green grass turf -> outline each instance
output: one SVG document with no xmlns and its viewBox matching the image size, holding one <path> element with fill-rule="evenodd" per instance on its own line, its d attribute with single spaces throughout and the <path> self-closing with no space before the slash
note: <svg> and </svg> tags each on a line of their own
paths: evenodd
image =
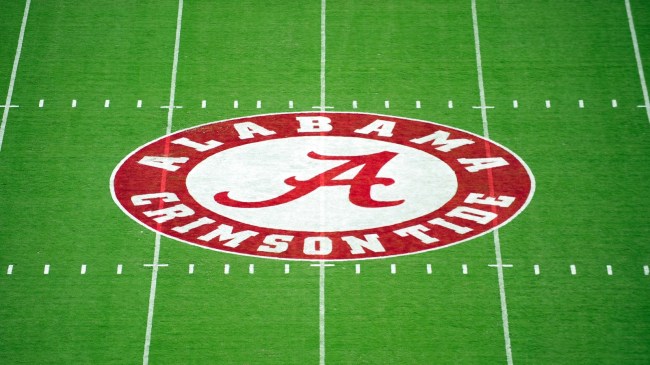
<svg viewBox="0 0 650 365">
<path fill-rule="evenodd" d="M 141 363 L 152 269 L 141 266 L 152 261 L 154 235 L 120 212 L 109 195 L 108 180 L 115 165 L 130 151 L 164 133 L 169 93 L 177 1 L 33 2 L 13 100 L 21 107 L 11 110 L 0 160 L 0 271 L 15 263 L 14 275 L 0 275 L 0 363 Z M 478 9 L 487 102 L 497 108 L 488 112 L 491 138 L 515 151 L 529 164 L 537 180 L 537 192 L 530 206 L 515 220 L 500 230 L 504 260 L 516 266 L 505 270 L 514 363 L 647 363 L 650 359 L 648 280 L 641 267 L 650 263 L 648 216 L 650 127 L 644 109 L 635 107 L 643 101 L 623 2 L 479 2 Z M 326 269 L 326 351 L 329 364 L 388 364 L 505 363 L 505 356 L 497 279 L 492 234 L 459 245 L 415 256 L 363 262 L 361 275 L 355 275 L 353 262 Z M 234 256 L 209 251 L 162 238 L 161 262 L 171 265 L 159 271 L 150 363 L 299 364 L 318 363 L 318 270 L 305 263 L 291 263 L 291 274 L 283 274 L 283 262 Z M 430 120 L 482 134 L 478 89 L 470 2 L 333 1 L 327 3 L 327 104 L 346 111 L 356 99 L 361 110 Z M 288 110 L 288 100 L 295 101 L 295 110 L 309 110 L 320 102 L 320 2 L 185 2 L 176 95 L 174 130 L 224 118 Z M 0 14 L 0 92 L 6 93 L 24 2 L 10 2 Z M 650 62 L 650 5 L 632 1 L 645 66 Z M 42 274 L 44 263 L 53 265 L 49 277 Z M 569 275 L 569 264 L 577 264 L 578 276 Z M 534 276 L 532 265 L 541 264 L 542 275 Z M 88 264 L 88 274 L 79 276 L 79 265 Z M 606 264 L 613 265 L 615 276 L 606 276 Z M 125 265 L 121 277 L 114 273 L 118 263 Z M 231 274 L 223 275 L 223 264 L 231 264 Z M 196 264 L 193 276 L 186 273 L 189 263 Z M 469 275 L 461 274 L 462 263 L 469 264 Z M 397 275 L 390 275 L 390 263 L 397 264 Z M 585 99 L 585 109 L 577 108 L 577 99 Z M 512 109 L 512 99 L 519 99 L 520 109 Z M 425 264 L 432 263 L 433 273 L 426 275 Z M 70 108 L 70 100 L 78 98 L 78 108 Z M 134 108 L 137 99 L 143 99 L 143 109 Z M 619 108 L 611 108 L 610 99 L 618 99 Z M 111 108 L 103 108 L 104 99 L 111 99 Z M 545 99 L 551 99 L 553 108 L 544 108 Z M 45 99 L 45 108 L 38 108 L 38 99 Z M 257 273 L 246 273 L 251 262 Z"/>
</svg>

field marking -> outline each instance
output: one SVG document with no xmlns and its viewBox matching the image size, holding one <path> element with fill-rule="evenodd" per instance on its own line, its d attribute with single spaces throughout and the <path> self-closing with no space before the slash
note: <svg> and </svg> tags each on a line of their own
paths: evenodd
<svg viewBox="0 0 650 365">
<path fill-rule="evenodd" d="M 21 55 L 24 36 L 31 0 L 27 0 L 25 6 L 17 46 L 11 73 L 9 85 L 3 111 L 2 120 L 0 127 L 0 150 L 1 150 L 10 108 L 11 108 L 11 101 L 18 67 Z"/>
<path fill-rule="evenodd" d="M 189 274 L 193 274 L 194 272 L 194 266 L 195 268 L 194 264 L 189 264 L 188 268 L 188 272 Z"/>
<path fill-rule="evenodd" d="M 144 348 L 143 353 L 143 365 L 148 365 L 149 361 L 149 352 L 150 348 L 156 292 L 161 235 L 159 232 L 156 232 L 154 248 L 154 253 L 151 283 L 147 319 Z M 175 101 L 175 96 L 176 82 L 180 44 L 180 38 L 183 9 L 183 0 L 179 0 L 178 5 L 173 59 L 170 89 L 169 105 L 167 119 L 166 136 L 171 133 L 173 122 L 173 116 Z M 166 177 L 164 173 L 161 179 L 161 191 L 163 191 Z"/>
<path fill-rule="evenodd" d="M 576 275 L 577 273 L 576 267 L 573 263 L 572 265 L 571 263 L 570 268 L 571 275 Z"/>
<path fill-rule="evenodd" d="M 249 268 L 248 270 L 249 274 L 253 274 L 255 273 L 255 269 L 254 264 L 249 264 Z"/>
<path fill-rule="evenodd" d="M 326 0 L 321 0 L 321 18 L 320 41 L 320 98 L 320 103 L 321 111 L 325 111 L 324 108 L 326 104 Z M 321 355 L 321 363 L 324 363 L 324 351 Z"/>
<path fill-rule="evenodd" d="M 50 271 L 50 265 L 48 264 L 47 263 L 44 267 L 43 275 L 44 273 L 44 275 L 48 275 Z"/>
<path fill-rule="evenodd" d="M 453 101 L 451 100 L 449 100 L 448 103 L 448 108 L 451 109 L 454 107 Z"/>
<path fill-rule="evenodd" d="M 617 108 L 618 106 L 617 100 L 616 99 L 612 99 L 611 102 L 611 104 L 613 108 Z"/>
<path fill-rule="evenodd" d="M 44 99 L 40 99 L 39 102 L 38 106 L 40 107 L 38 108 L 43 108 L 44 106 L 44 101 L 45 101 Z"/>
<path fill-rule="evenodd" d="M 290 272 L 290 266 L 289 264 L 285 264 L 284 268 L 284 272 L 285 274 L 289 274 Z"/>
<path fill-rule="evenodd" d="M 467 264 L 462 264 L 462 273 L 465 275 L 469 274 L 468 273 L 468 268 Z"/>
<path fill-rule="evenodd" d="M 640 81 L 644 100 L 644 105 L 646 109 L 647 118 L 650 124 L 650 100 L 646 83 L 641 56 L 640 55 L 639 47 L 636 34 L 633 18 L 632 11 L 629 0 L 625 0 L 626 9 L 629 25 L 637 66 Z"/>
<path fill-rule="evenodd" d="M 224 267 L 224 274 L 227 275 L 230 273 L 230 266 L 229 264 L 225 264 Z"/>
<path fill-rule="evenodd" d="M 430 264 L 426 264 L 426 271 L 428 275 L 431 275 L 432 273 L 432 265 Z"/>
<path fill-rule="evenodd" d="M 391 264 L 390 266 L 391 274 L 396 274 L 396 264 Z"/>
<path fill-rule="evenodd" d="M 73 99 L 71 105 L 72 108 L 76 108 L 77 106 L 77 100 L 75 99 Z"/>
<path fill-rule="evenodd" d="M 355 274 L 360 274 L 361 272 L 361 265 L 359 264 L 355 264 Z"/>
<path fill-rule="evenodd" d="M 326 0 L 321 0 L 321 18 L 320 41 L 320 111 L 323 112 L 326 110 L 326 8 Z M 319 275 L 319 365 L 325 365 L 326 354 L 325 339 L 325 261 L 321 260 L 320 262 Z M 356 101 L 354 101 L 353 106 L 356 110 Z"/>
<path fill-rule="evenodd" d="M 136 106 L 137 108 L 141 108 L 142 106 L 142 100 L 138 100 Z"/>
<path fill-rule="evenodd" d="M 123 266 L 122 264 L 118 264 L 117 266 L 116 273 L 117 275 L 121 275 L 123 271 Z"/>
<path fill-rule="evenodd" d="M 499 288 L 504 340 L 507 364 L 512 365 L 513 361 L 509 330 L 507 304 L 503 270 L 499 234 L 499 230 L 495 229 L 493 233 L 495 253 L 497 265 L 497 272 Z M 480 42 L 476 4 L 476 0 L 472 0 L 471 5 L 476 59 L 477 69 L 480 104 L 483 107 L 487 106 L 485 95 L 480 47 Z M 486 108 L 481 108 L 481 114 L 483 125 L 484 138 L 489 139 L 489 129 Z"/>
<path fill-rule="evenodd" d="M 513 108 L 517 109 L 519 107 L 518 100 L 513 100 Z"/>
<path fill-rule="evenodd" d="M 511 264 L 490 264 L 487 266 L 491 267 L 496 268 L 511 268 L 514 266 Z"/>
<path fill-rule="evenodd" d="M 262 102 L 261 100 L 257 100 L 256 104 L 256 108 L 259 109 L 263 108 L 262 107 Z"/>
<path fill-rule="evenodd" d="M 289 100 L 288 107 L 289 105 L 289 109 L 293 109 L 294 108 L 294 104 L 293 100 Z"/>
<path fill-rule="evenodd" d="M 8 265 L 6 273 L 8 275 L 12 275 L 14 266 L 15 265 L 11 264 L 9 265 Z"/>
<path fill-rule="evenodd" d="M 319 365 L 325 365 L 325 266 L 324 261 L 320 261 L 321 264 L 319 268 Z"/>
<path fill-rule="evenodd" d="M 606 267 L 608 276 L 612 276 L 613 274 L 613 270 L 611 265 L 607 265 Z"/>
<path fill-rule="evenodd" d="M 87 270 L 87 266 L 86 264 L 82 264 L 81 266 L 80 273 L 81 275 L 85 275 Z"/>
<path fill-rule="evenodd" d="M 358 104 L 357 100 L 353 100 L 352 103 L 352 107 L 353 109 L 357 109 L 358 108 Z"/>
<path fill-rule="evenodd" d="M 584 102 L 582 99 L 578 101 L 578 104 L 579 108 L 584 108 Z"/>
<path fill-rule="evenodd" d="M 202 100 L 201 104 L 201 108 L 204 109 L 207 107 L 207 100 Z"/>
<path fill-rule="evenodd" d="M 384 103 L 384 107 L 387 109 L 391 108 L 390 107 L 390 101 L 388 100 L 387 99 Z"/>
<path fill-rule="evenodd" d="M 104 103 L 104 108 L 109 108 L 110 106 L 110 100 L 108 99 L 106 99 Z"/>
<path fill-rule="evenodd" d="M 421 108 L 421 103 L 418 99 L 416 102 L 416 108 L 419 109 Z"/>
<path fill-rule="evenodd" d="M 545 107 L 548 108 L 546 109 L 551 108 L 551 102 L 550 100 L 546 100 L 545 103 Z"/>
<path fill-rule="evenodd" d="M 154 263 L 152 264 L 145 264 L 142 266 L 147 267 L 153 267 L 151 268 L 158 267 L 167 267 L 170 265 L 166 264 L 162 264 Z"/>
<path fill-rule="evenodd" d="M 534 274 L 536 275 L 540 275 L 540 268 L 538 264 L 535 264 L 534 267 Z"/>
<path fill-rule="evenodd" d="M 238 100 L 234 100 L 233 104 L 233 108 L 237 109 L 239 106 Z"/>
<path fill-rule="evenodd" d="M 643 268 L 644 270 L 644 275 L 646 276 L 650 275 L 650 266 L 646 265 L 645 264 Z"/>
</svg>

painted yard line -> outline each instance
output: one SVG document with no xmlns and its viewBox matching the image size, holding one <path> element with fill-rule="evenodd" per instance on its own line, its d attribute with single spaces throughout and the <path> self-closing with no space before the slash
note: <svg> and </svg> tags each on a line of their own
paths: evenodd
<svg viewBox="0 0 650 365">
<path fill-rule="evenodd" d="M 320 101 L 321 111 L 325 111 L 324 108 L 326 104 L 326 0 L 321 0 L 321 18 L 320 41 Z M 321 355 L 321 363 L 324 363 L 324 352 Z"/>
<path fill-rule="evenodd" d="M 31 0 L 27 0 L 25 6 L 17 46 L 11 73 L 9 85 L 3 111 L 2 120 L 0 124 L 0 151 L 2 148 L 3 140 L 11 104 L 17 71 L 21 55 L 24 36 Z"/>
<path fill-rule="evenodd" d="M 611 104 L 613 108 L 617 108 L 618 106 L 617 100 L 616 99 L 612 99 L 611 102 Z"/>
<path fill-rule="evenodd" d="M 571 275 L 576 275 L 577 273 L 576 267 L 573 263 L 571 266 L 570 264 L 570 269 Z"/>
<path fill-rule="evenodd" d="M 426 270 L 427 274 L 430 274 L 428 275 L 432 274 L 432 266 L 431 264 L 427 264 L 426 266 Z"/>
<path fill-rule="evenodd" d="M 319 365 L 325 365 L 325 266 L 324 261 L 320 261 L 321 264 L 319 270 Z M 324 5 L 325 0 L 323 0 Z"/>
<path fill-rule="evenodd" d="M 290 266 L 289 264 L 285 264 L 284 267 L 284 272 L 285 274 L 289 274 L 290 272 Z"/>
<path fill-rule="evenodd" d="M 110 106 L 110 100 L 108 99 L 106 99 L 104 103 L 104 108 L 109 108 Z"/>
<path fill-rule="evenodd" d="M 47 263 L 44 267 L 43 275 L 44 273 L 44 275 L 48 275 L 50 270 L 50 265 L 48 264 Z"/>
<path fill-rule="evenodd" d="M 320 41 L 320 111 L 323 112 L 326 110 L 326 7 L 326 0 L 321 0 L 321 18 Z M 326 353 L 325 340 L 325 262 L 321 260 L 320 262 L 319 275 L 319 365 L 325 365 Z M 356 110 L 356 101 L 354 101 L 353 106 Z M 321 211 L 323 208 L 323 204 L 321 201 Z"/>
<path fill-rule="evenodd" d="M 534 274 L 536 275 L 540 275 L 540 269 L 539 265 L 535 264 L 534 267 Z"/>
<path fill-rule="evenodd" d="M 355 264 L 355 274 L 360 274 L 361 272 L 361 265 L 359 264 Z"/>
<path fill-rule="evenodd" d="M 207 102 L 206 100 L 202 100 L 201 104 L 201 108 L 204 109 L 207 107 Z"/>
<path fill-rule="evenodd" d="M 421 103 L 418 99 L 416 102 L 416 108 L 419 109 L 421 108 Z"/>
<path fill-rule="evenodd" d="M 225 264 L 224 267 L 224 274 L 228 275 L 230 272 L 230 266 L 229 264 Z"/>
<path fill-rule="evenodd" d="M 515 109 L 519 107 L 518 100 L 513 100 L 513 108 L 515 108 Z"/>
<path fill-rule="evenodd" d="M 142 100 L 138 100 L 137 103 L 136 107 L 139 108 L 143 107 L 142 106 Z"/>
<path fill-rule="evenodd" d="M 118 264 L 117 266 L 116 273 L 117 275 L 121 275 L 123 271 L 123 266 L 122 264 Z"/>
<path fill-rule="evenodd" d="M 9 265 L 8 265 L 6 273 L 8 275 L 12 275 L 14 266 L 15 265 L 11 264 Z"/>
<path fill-rule="evenodd" d="M 255 269 L 254 264 L 249 264 L 249 268 L 248 270 L 249 274 L 253 274 L 255 273 Z"/>
<path fill-rule="evenodd" d="M 462 273 L 465 275 L 469 274 L 468 273 L 468 268 L 467 264 L 462 264 Z"/>
<path fill-rule="evenodd" d="M 86 264 L 82 264 L 81 267 L 80 273 L 81 275 L 85 275 L 87 270 L 87 266 Z"/>
<path fill-rule="evenodd" d="M 646 265 L 645 264 L 643 268 L 644 270 L 644 275 L 646 276 L 650 275 L 650 266 Z"/>
<path fill-rule="evenodd" d="M 584 102 L 583 100 L 579 100 L 578 103 L 579 108 L 584 108 Z"/>
<path fill-rule="evenodd" d="M 391 274 L 396 274 L 396 264 L 391 264 L 390 267 Z"/>
<path fill-rule="evenodd" d="M 160 250 L 161 234 L 157 232 L 155 238 L 153 264 L 150 290 L 144 346 L 143 355 L 143 365 L 148 365 L 149 361 L 149 353 L 151 341 L 151 337 L 155 304 L 156 290 Z M 169 135 L 172 129 L 175 100 L 175 93 L 180 45 L 181 26 L 183 9 L 183 0 L 179 0 L 178 5 L 173 59 L 170 89 L 169 106 L 167 120 L 166 134 Z M 163 186 L 166 175 L 163 174 L 163 181 L 161 181 L 161 187 Z"/>
<path fill-rule="evenodd" d="M 610 276 L 614 275 L 613 274 L 613 270 L 611 265 L 607 265 L 606 267 L 607 271 L 607 274 Z"/>
<path fill-rule="evenodd" d="M 650 123 L 650 100 L 647 87 L 643 69 L 642 60 L 640 54 L 634 23 L 633 18 L 632 11 L 629 0 L 625 0 L 625 4 L 626 8 L 630 31 L 636 60 L 639 77 L 641 85 L 648 122 Z"/>
<path fill-rule="evenodd" d="M 494 244 L 497 270 L 503 329 L 504 341 L 507 364 L 512 365 L 513 361 L 509 330 L 507 304 L 501 252 L 499 234 L 499 229 L 493 231 Z M 478 81 L 480 104 L 483 107 L 487 106 L 486 102 L 480 47 L 480 42 L 476 4 L 476 0 L 472 0 L 471 4 L 475 47 Z M 489 129 L 486 108 L 480 108 L 483 125 L 484 138 L 489 139 Z"/>
<path fill-rule="evenodd" d="M 352 107 L 353 109 L 357 109 L 358 107 L 358 102 L 355 100 L 353 100 L 352 103 Z"/>
<path fill-rule="evenodd" d="M 194 272 L 194 266 L 195 268 L 194 264 L 189 264 L 188 268 L 188 272 L 189 274 L 193 274 Z"/>
<path fill-rule="evenodd" d="M 384 107 L 387 109 L 391 108 L 390 107 L 390 101 L 386 100 L 384 103 Z"/>
<path fill-rule="evenodd" d="M 77 106 L 77 100 L 75 99 L 73 99 L 71 105 L 72 108 L 76 108 Z"/>
</svg>

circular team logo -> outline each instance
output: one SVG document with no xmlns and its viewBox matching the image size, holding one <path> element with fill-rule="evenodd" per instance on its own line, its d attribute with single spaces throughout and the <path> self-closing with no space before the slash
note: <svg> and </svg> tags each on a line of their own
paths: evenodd
<svg viewBox="0 0 650 365">
<path fill-rule="evenodd" d="M 307 112 L 261 115 L 215 122 L 180 131 L 149 143 L 135 150 L 118 165 L 110 180 L 114 200 L 129 215 L 144 226 L 174 239 L 211 249 L 244 255 L 293 260 L 350 260 L 387 257 L 433 250 L 473 238 L 495 229 L 513 219 L 530 201 L 534 188 L 534 179 L 529 169 L 519 157 L 500 145 L 471 133 L 439 124 L 399 117 L 362 113 Z"/>
</svg>

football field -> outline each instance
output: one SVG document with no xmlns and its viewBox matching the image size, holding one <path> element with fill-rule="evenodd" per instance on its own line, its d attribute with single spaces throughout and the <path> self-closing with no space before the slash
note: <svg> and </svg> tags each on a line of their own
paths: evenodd
<svg viewBox="0 0 650 365">
<path fill-rule="evenodd" d="M 650 364 L 650 103 L 645 76 L 650 77 L 650 2 L 639 0 L 556 1 L 416 0 L 307 0 L 303 1 L 149 0 L 5 0 L 0 7 L 0 334 L 0 364 L 634 364 Z M 341 112 L 391 116 L 433 122 L 495 141 L 520 157 L 535 178 L 531 202 L 507 224 L 461 243 L 413 254 L 359 260 L 273 259 L 199 248 L 148 228 L 126 213 L 113 195 L 114 170 L 135 150 L 167 135 L 216 121 L 288 113 L 320 117 Z M 355 218 L 341 213 L 334 219 L 342 224 Z M 164 192 L 165 180 L 154 181 Z"/>
</svg>

